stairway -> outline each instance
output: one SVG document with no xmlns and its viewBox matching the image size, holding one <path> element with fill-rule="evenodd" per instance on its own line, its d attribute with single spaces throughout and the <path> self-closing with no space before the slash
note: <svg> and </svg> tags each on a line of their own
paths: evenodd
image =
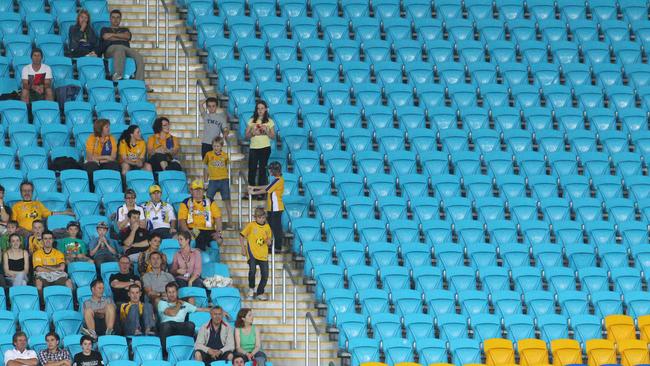
<svg viewBox="0 0 650 366">
<path fill-rule="evenodd" d="M 137 4 L 130 0 L 109 0 L 110 9 L 119 8 L 123 15 L 122 25 L 128 27 L 132 33 L 131 46 L 143 53 L 146 62 L 145 79 L 155 91 L 148 93 L 149 101 L 156 104 L 158 116 L 167 116 L 172 124 L 172 131 L 181 141 L 181 161 L 190 179 L 201 178 L 203 169 L 200 153 L 201 139 L 196 134 L 195 93 L 196 80 L 201 80 L 210 94 L 214 95 L 215 91 L 201 62 L 194 42 L 187 33 L 187 29 L 174 4 L 168 4 L 169 13 L 169 67 L 165 71 L 164 9 L 160 7 L 159 48 L 156 44 L 155 9 L 156 0 L 149 0 L 149 26 L 145 22 L 145 0 Z M 229 266 L 234 285 L 242 291 L 242 307 L 253 307 L 256 322 L 261 329 L 265 351 L 275 366 L 293 366 L 304 365 L 304 329 L 307 311 L 311 312 L 317 325 L 323 333 L 326 329 L 325 319 L 317 314 L 314 304 L 314 297 L 303 284 L 301 270 L 292 269 L 292 274 L 299 284 L 297 288 L 297 329 L 298 347 L 292 350 L 293 330 L 292 309 L 293 289 L 287 275 L 287 323 L 282 325 L 282 263 L 288 262 L 293 269 L 291 255 L 287 254 L 278 255 L 275 267 L 276 290 L 275 299 L 264 302 L 246 300 L 248 264 L 241 255 L 237 230 L 227 230 L 224 236 L 224 243 L 221 248 L 221 261 Z M 245 157 L 238 142 L 235 132 L 238 128 L 231 128 L 232 133 L 228 137 L 232 160 L 231 189 L 233 216 L 237 222 L 238 209 L 236 176 L 246 171 Z M 180 50 L 179 61 L 179 89 L 175 92 L 175 37 L 180 35 L 191 56 L 189 62 L 189 113 L 185 113 L 184 53 Z M 327 341 L 327 332 L 321 338 L 321 365 L 327 365 L 331 362 L 338 363 L 336 342 Z M 316 337 L 310 325 L 311 353 L 311 365 L 316 365 Z M 248 219 L 248 209 L 246 201 L 242 208 L 244 225 Z M 270 278 L 266 293 L 271 294 L 272 283 Z M 254 202 L 254 206 L 262 202 Z"/>
</svg>

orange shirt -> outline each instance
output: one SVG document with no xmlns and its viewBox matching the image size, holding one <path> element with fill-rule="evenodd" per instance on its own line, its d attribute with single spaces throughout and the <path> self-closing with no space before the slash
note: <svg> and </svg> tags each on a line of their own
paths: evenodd
<svg viewBox="0 0 650 366">
<path fill-rule="evenodd" d="M 90 135 L 86 142 L 86 152 L 87 156 L 92 154 L 94 156 L 111 156 L 113 151 L 117 151 L 117 144 L 115 139 L 112 135 L 105 137 L 98 137 L 94 135 Z"/>
</svg>

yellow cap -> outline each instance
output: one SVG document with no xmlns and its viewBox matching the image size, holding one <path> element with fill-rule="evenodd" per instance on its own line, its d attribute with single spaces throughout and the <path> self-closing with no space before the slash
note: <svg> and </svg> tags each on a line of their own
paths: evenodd
<svg viewBox="0 0 650 366">
<path fill-rule="evenodd" d="M 193 181 L 192 180 L 191 187 L 192 190 L 197 189 L 203 189 L 204 187 L 203 181 L 198 179 L 197 179 Z"/>
<path fill-rule="evenodd" d="M 152 185 L 151 187 L 150 185 L 149 192 L 150 194 L 156 192 L 162 192 L 161 187 L 158 185 Z"/>
</svg>

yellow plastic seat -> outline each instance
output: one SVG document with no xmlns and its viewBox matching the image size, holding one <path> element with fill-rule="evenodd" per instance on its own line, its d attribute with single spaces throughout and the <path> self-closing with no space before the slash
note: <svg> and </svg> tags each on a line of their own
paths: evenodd
<svg viewBox="0 0 650 366">
<path fill-rule="evenodd" d="M 448 363 L 433 363 L 431 364 L 427 365 L 429 366 L 455 366 L 454 364 Z"/>
<path fill-rule="evenodd" d="M 498 338 L 484 340 L 483 350 L 485 355 L 486 365 L 491 366 L 501 366 L 508 363 L 515 363 L 514 351 L 512 342 L 510 340 Z"/>
<path fill-rule="evenodd" d="M 588 362 L 589 366 L 599 366 L 603 364 L 616 364 L 617 362 L 614 342 L 609 340 L 599 339 L 594 339 L 586 341 L 586 351 L 588 358 Z"/>
<path fill-rule="evenodd" d="M 648 349 L 648 344 L 642 340 L 630 339 L 627 340 L 621 340 L 618 344 L 618 349 L 621 356 L 621 362 L 623 366 L 631 366 L 641 364 L 650 364 L 650 355 Z"/>
<path fill-rule="evenodd" d="M 421 366 L 420 364 L 412 362 L 401 362 L 403 363 L 398 363 L 393 366 Z"/>
<path fill-rule="evenodd" d="M 650 315 L 644 315 L 637 318 L 637 322 L 639 330 L 641 335 L 641 339 L 647 342 L 650 342 Z"/>
<path fill-rule="evenodd" d="M 548 350 L 544 341 L 537 339 L 523 339 L 517 342 L 517 346 L 519 354 L 520 362 L 519 360 L 521 366 L 536 366 L 540 364 L 548 364 Z"/>
<path fill-rule="evenodd" d="M 360 364 L 360 366 L 388 366 L 387 364 L 379 362 L 368 362 Z"/>
<path fill-rule="evenodd" d="M 633 318 L 627 315 L 610 315 L 604 318 L 607 332 L 607 339 L 612 341 L 617 344 L 621 341 L 631 339 L 636 339 L 636 332 Z"/>
<path fill-rule="evenodd" d="M 557 339 L 551 341 L 551 350 L 553 358 L 553 366 L 562 366 L 570 364 L 583 364 L 582 355 L 582 350 L 578 341 L 570 339 Z"/>
</svg>

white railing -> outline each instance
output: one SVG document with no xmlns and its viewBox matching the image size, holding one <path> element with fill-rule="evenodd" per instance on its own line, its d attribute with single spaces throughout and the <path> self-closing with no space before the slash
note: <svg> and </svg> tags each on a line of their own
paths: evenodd
<svg viewBox="0 0 650 366">
<path fill-rule="evenodd" d="M 247 185 L 247 179 L 243 172 L 239 172 L 237 179 L 238 192 L 238 222 L 239 230 L 243 230 L 242 217 L 242 210 L 243 206 L 242 201 L 242 196 L 244 192 L 242 189 L 242 185 Z M 252 222 L 252 199 L 251 195 L 247 194 L 248 198 L 248 222 Z"/>
<path fill-rule="evenodd" d="M 156 25 L 155 24 L 156 38 L 156 48 L 160 48 L 160 32 L 159 28 L 160 24 L 160 19 L 159 10 L 161 4 L 164 11 L 164 23 L 165 53 L 165 57 L 164 70 L 168 70 L 169 66 L 168 62 L 169 56 L 169 9 L 167 5 L 164 0 L 156 1 L 155 13 Z M 149 27 L 149 11 L 148 0 L 147 0 L 146 9 L 146 23 Z"/>
<path fill-rule="evenodd" d="M 189 56 L 190 58 L 189 52 L 182 39 L 180 35 L 177 35 L 175 41 L 175 92 L 179 92 L 179 50 L 182 48 L 184 52 L 185 62 L 185 68 L 184 72 L 185 76 L 185 113 L 189 115 Z"/>
<path fill-rule="evenodd" d="M 310 362 L 310 351 L 309 353 L 310 339 L 309 333 L 310 323 L 313 328 L 316 335 L 316 353 L 317 361 L 316 365 L 321 366 L 321 333 L 319 330 L 311 313 L 307 311 L 305 322 L 305 352 L 304 365 L 309 366 Z"/>
<path fill-rule="evenodd" d="M 288 264 L 284 262 L 282 269 L 282 323 L 286 325 L 286 312 L 287 308 L 286 303 L 286 286 L 287 273 L 292 285 L 293 299 L 292 317 L 293 331 L 293 338 L 292 349 L 297 349 L 297 288 L 298 284 Z"/>
</svg>

